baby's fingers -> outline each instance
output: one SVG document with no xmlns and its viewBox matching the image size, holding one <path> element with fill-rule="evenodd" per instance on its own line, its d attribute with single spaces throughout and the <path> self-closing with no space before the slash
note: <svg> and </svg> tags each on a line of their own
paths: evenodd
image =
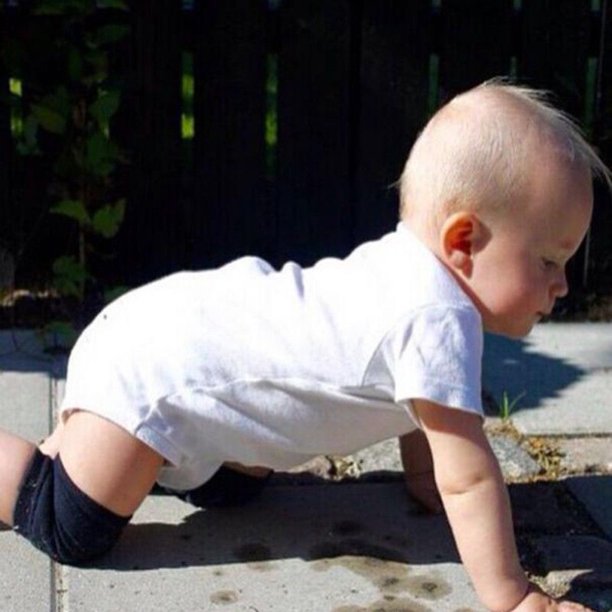
<svg viewBox="0 0 612 612">
<path fill-rule="evenodd" d="M 559 612 L 595 612 L 590 608 L 589 608 L 577 603 L 565 601 L 560 602 L 558 608 Z"/>
</svg>

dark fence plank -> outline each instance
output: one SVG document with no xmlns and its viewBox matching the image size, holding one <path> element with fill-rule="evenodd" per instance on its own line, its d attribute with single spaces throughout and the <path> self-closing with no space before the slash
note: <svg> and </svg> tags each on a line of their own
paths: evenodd
<svg viewBox="0 0 612 612">
<path fill-rule="evenodd" d="M 185 221 L 181 195 L 181 36 L 180 32 L 181 14 L 180 4 L 171 0 L 156 0 L 148 3 L 135 3 L 131 13 L 133 29 L 130 45 L 121 61 L 129 64 L 121 111 L 114 124 L 114 130 L 121 142 L 131 154 L 131 164 L 125 169 L 123 186 L 129 194 L 126 216 L 119 238 L 121 260 L 130 262 L 126 280 L 133 282 L 141 282 L 175 269 L 184 262 Z M 119 70 L 125 74 L 125 67 L 120 65 Z"/>
<path fill-rule="evenodd" d="M 535 87 L 548 89 L 554 92 L 558 105 L 581 121 L 584 115 L 584 101 L 591 21 L 590 2 L 571 0 L 524 0 L 523 5 L 522 38 L 518 58 L 518 75 L 521 80 Z"/>
<path fill-rule="evenodd" d="M 429 74 L 429 60 L 431 48 L 431 0 L 363 2 L 360 63 L 358 136 L 351 141 L 357 155 L 355 182 L 358 192 L 355 202 L 354 238 L 358 242 L 376 237 L 393 228 L 398 218 L 398 194 L 392 185 L 399 177 L 410 148 L 427 117 Z"/>
<path fill-rule="evenodd" d="M 49 281 L 52 263 L 58 256 L 73 253 L 76 242 L 76 233 L 74 225 L 57 215 L 48 214 L 49 208 L 57 200 L 50 190 L 54 180 L 53 166 L 58 155 L 60 144 L 57 138 L 39 127 L 36 138 L 37 146 L 42 154 L 25 156 L 16 153 L 16 143 L 12 142 L 7 149 L 10 161 L 9 176 L 10 187 L 7 213 L 10 219 L 11 229 L 10 247 L 16 257 L 16 286 L 37 286 Z M 29 49 L 28 43 L 32 40 L 32 52 L 23 56 L 14 50 L 9 53 L 12 73 L 7 75 L 21 80 L 21 114 L 24 119 L 30 111 L 29 103 L 32 99 L 32 91 L 38 90 L 49 91 L 50 85 L 57 82 L 59 69 L 53 60 L 41 61 L 39 39 L 48 40 L 50 31 L 56 31 L 57 25 L 53 18 L 39 17 L 33 18 L 29 13 L 29 7 L 18 5 L 3 8 L 3 17 L 6 21 L 6 31 L 2 38 L 2 46 Z"/>
<path fill-rule="evenodd" d="M 321 256 L 345 253 L 350 245 L 349 162 L 351 102 L 349 93 L 350 77 L 350 3 L 346 0 L 310 0 L 306 1 L 286 0 L 280 7 L 281 26 L 279 58 L 278 139 L 278 215 L 279 259 L 293 258 L 305 264 Z"/>
<path fill-rule="evenodd" d="M 595 144 L 603 160 L 612 168 L 612 5 L 611 0 L 603 0 L 600 29 L 597 33 L 599 42 L 598 57 L 598 72 L 594 129 Z M 595 202 L 591 234 L 589 286 L 603 294 L 612 294 L 612 197 L 604 183 L 596 183 Z"/>
<path fill-rule="evenodd" d="M 600 46 L 598 72 L 598 93 L 596 101 L 597 113 L 595 120 L 595 137 L 599 148 L 608 165 L 612 168 L 612 0 L 603 0 L 601 29 L 599 33 Z"/>
<path fill-rule="evenodd" d="M 15 281 L 15 267 L 17 250 L 13 201 L 11 193 L 12 178 L 12 166 L 10 120 L 10 114 L 6 107 L 0 106 L 0 293 L 13 288 Z M 0 95 L 5 95 L 8 90 L 8 78 L 0 69 Z"/>
<path fill-rule="evenodd" d="M 440 65 L 439 97 L 443 101 L 492 77 L 509 75 L 511 67 L 513 18 L 514 14 L 512 0 L 444 0 L 441 6 L 440 41 L 439 45 Z"/>
<path fill-rule="evenodd" d="M 14 229 L 12 225 L 11 170 L 11 153 L 12 145 L 11 138 L 10 111 L 8 106 L 2 102 L 9 96 L 9 77 L 0 58 L 0 289 L 6 287 L 2 266 L 3 254 L 14 249 Z M 6 16 L 0 11 L 0 37 L 4 38 L 6 34 Z"/>
<path fill-rule="evenodd" d="M 195 40 L 194 74 L 195 78 L 195 140 L 194 147 L 196 195 L 190 215 L 190 260 L 193 265 L 206 267 L 219 264 L 232 257 L 249 252 L 268 256 L 274 233 L 274 220 L 270 203 L 265 194 L 265 93 L 267 46 L 267 3 L 261 0 L 198 1 L 194 24 Z"/>
<path fill-rule="evenodd" d="M 583 119 L 591 21 L 590 3 L 573 0 L 524 0 L 523 7 L 522 36 L 521 45 L 518 56 L 518 74 L 521 81 L 538 88 L 544 88 L 554 93 L 554 103 L 579 120 Z M 574 290 L 582 288 L 586 279 L 584 274 L 586 251 L 586 242 L 568 266 L 568 277 L 570 285 Z"/>
</svg>

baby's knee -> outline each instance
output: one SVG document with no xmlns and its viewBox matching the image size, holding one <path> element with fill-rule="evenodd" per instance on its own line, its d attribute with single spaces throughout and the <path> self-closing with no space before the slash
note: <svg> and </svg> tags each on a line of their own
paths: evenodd
<svg viewBox="0 0 612 612">
<path fill-rule="evenodd" d="M 120 516 L 105 508 L 90 498 L 71 481 L 63 466 L 59 457 L 51 458 L 37 450 L 20 489 L 14 511 L 14 529 L 38 548 L 60 563 L 72 565 L 79 565 L 102 555 L 112 547 L 119 537 L 129 518 Z"/>
</svg>

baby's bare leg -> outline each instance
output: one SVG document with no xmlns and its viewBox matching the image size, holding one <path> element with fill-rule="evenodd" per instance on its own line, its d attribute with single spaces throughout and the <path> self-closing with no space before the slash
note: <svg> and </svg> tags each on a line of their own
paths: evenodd
<svg viewBox="0 0 612 612">
<path fill-rule="evenodd" d="M 117 425 L 90 412 L 76 411 L 71 414 L 66 423 L 60 422 L 51 435 L 39 445 L 40 452 L 53 458 L 59 453 L 67 473 L 71 480 L 86 494 L 101 505 L 122 516 L 131 516 L 151 489 L 163 460 L 155 451 Z M 20 475 L 14 479 L 19 487 L 23 473 L 34 451 L 34 445 L 16 438 L 23 447 L 21 452 L 12 451 L 16 459 L 22 456 L 21 471 L 15 469 Z"/>
<path fill-rule="evenodd" d="M 67 474 L 77 487 L 97 503 L 121 516 L 130 516 L 140 505 L 151 489 L 156 479 L 158 471 L 163 462 L 163 458 L 149 447 L 120 427 L 94 414 L 83 411 L 75 411 L 66 421 L 59 446 L 59 454 Z"/>
<path fill-rule="evenodd" d="M 10 526 L 13 526 L 13 511 L 22 480 L 36 449 L 35 445 L 13 434 L 0 430 L 0 521 Z"/>
<path fill-rule="evenodd" d="M 42 450 L 16 437 L 4 434 L 0 441 L 3 459 L 9 459 L 0 470 L 1 485 L 6 487 L 7 495 L 3 495 L 2 518 L 36 546 L 58 561 L 76 565 L 101 555 L 113 546 L 131 516 L 150 490 L 163 460 L 156 452 L 116 425 L 91 413 L 76 410 L 41 446 Z"/>
</svg>

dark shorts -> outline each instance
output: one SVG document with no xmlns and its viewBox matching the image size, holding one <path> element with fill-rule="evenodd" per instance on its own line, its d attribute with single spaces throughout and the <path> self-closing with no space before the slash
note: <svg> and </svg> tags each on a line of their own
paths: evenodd
<svg viewBox="0 0 612 612">
<path fill-rule="evenodd" d="M 59 456 L 54 459 L 42 454 L 37 448 L 21 485 L 14 512 L 13 521 L 15 531 L 25 537 L 35 546 L 55 560 L 65 564 L 78 565 L 104 554 L 114 545 L 130 518 L 119 516 L 99 504 L 89 497 L 74 484 L 66 472 Z"/>
</svg>

